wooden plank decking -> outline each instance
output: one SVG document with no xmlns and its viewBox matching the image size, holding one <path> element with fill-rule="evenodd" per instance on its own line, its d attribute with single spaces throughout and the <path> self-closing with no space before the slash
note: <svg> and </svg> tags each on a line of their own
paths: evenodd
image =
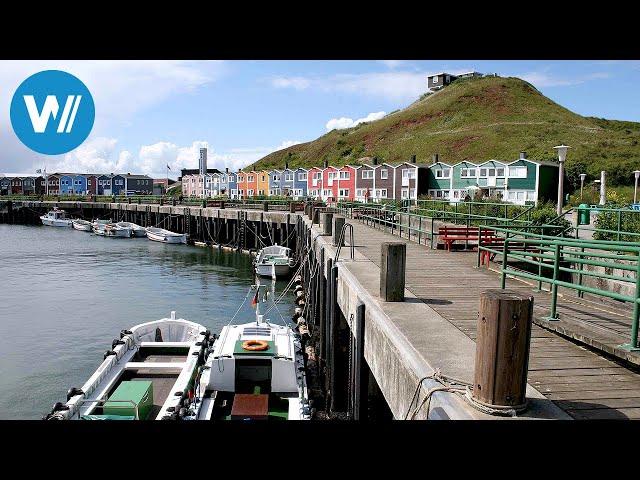
<svg viewBox="0 0 640 480">
<path fill-rule="evenodd" d="M 575 419 L 640 419 L 640 375 L 637 370 L 607 358 L 596 352 L 537 325 L 533 324 L 528 379 L 530 383 Z M 469 252 L 444 252 L 412 241 L 407 243 L 406 288 L 468 336 L 475 340 L 480 292 L 492 288 L 500 288 L 500 275 L 485 268 L 476 268 L 476 254 Z M 629 329 L 622 316 L 616 316 L 615 309 L 599 305 L 597 301 L 567 298 L 558 299 L 558 312 L 563 316 L 594 324 L 608 331 L 628 335 Z M 367 226 L 352 218 L 356 249 L 379 267 L 381 262 L 381 243 L 391 241 L 407 241 L 395 235 Z M 509 279 L 506 287 L 534 296 L 534 317 L 548 316 L 550 300 L 548 292 L 535 292 L 531 285 Z"/>
</svg>

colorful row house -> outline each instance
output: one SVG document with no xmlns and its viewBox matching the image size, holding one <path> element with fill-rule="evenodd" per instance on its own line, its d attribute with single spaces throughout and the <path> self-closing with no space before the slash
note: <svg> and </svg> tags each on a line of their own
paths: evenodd
<svg viewBox="0 0 640 480">
<path fill-rule="evenodd" d="M 301 199 L 305 197 L 307 193 L 307 170 L 303 168 L 291 169 L 285 164 L 285 170 L 274 170 L 268 173 L 269 177 L 269 196 L 279 196 L 288 197 L 296 199 Z"/>
</svg>

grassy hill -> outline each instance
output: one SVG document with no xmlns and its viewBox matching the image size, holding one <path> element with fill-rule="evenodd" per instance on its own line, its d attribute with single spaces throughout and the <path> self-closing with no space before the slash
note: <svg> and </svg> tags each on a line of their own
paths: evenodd
<svg viewBox="0 0 640 480">
<path fill-rule="evenodd" d="M 435 93 L 427 95 L 402 110 L 391 113 L 379 120 L 343 130 L 333 130 L 313 141 L 297 145 L 269 154 L 249 167 L 253 169 L 282 168 L 287 160 L 291 167 L 321 166 L 326 159 L 330 165 L 359 164 L 374 156 L 389 163 L 399 163 L 417 154 L 418 163 L 431 163 L 432 154 L 438 153 L 442 162 L 455 163 L 462 160 L 481 161 L 491 159 L 516 159 L 519 151 L 526 151 L 530 159 L 549 160 L 554 158 L 553 146 L 563 143 L 571 146 L 567 159 L 568 180 L 575 185 L 579 173 L 586 172 L 591 180 L 598 177 L 601 169 L 607 170 L 610 184 L 628 184 L 632 182 L 631 170 L 640 169 L 640 123 L 609 120 L 581 116 L 559 105 L 543 95 L 529 83 L 517 78 L 487 77 L 459 80 Z"/>
</svg>

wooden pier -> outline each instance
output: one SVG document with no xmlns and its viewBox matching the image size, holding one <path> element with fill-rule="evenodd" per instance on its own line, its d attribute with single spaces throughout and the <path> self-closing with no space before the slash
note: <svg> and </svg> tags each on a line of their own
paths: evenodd
<svg viewBox="0 0 640 480">
<path fill-rule="evenodd" d="M 575 419 L 611 419 L 640 418 L 640 375 L 633 367 L 541 327 L 537 323 L 554 323 L 542 319 L 549 310 L 549 293 L 536 291 L 533 286 L 514 279 L 507 279 L 507 288 L 534 296 L 534 316 L 536 320 L 532 333 L 528 380 L 531 385 Z M 500 275 L 484 267 L 476 268 L 476 255 L 471 252 L 448 252 L 431 248 L 407 240 L 406 288 L 419 299 L 470 338 L 475 341 L 480 292 L 490 288 L 500 288 Z M 603 324 L 612 323 L 621 328 L 613 304 L 601 304 L 596 311 L 594 302 L 568 296 L 559 298 L 558 311 L 562 317 Z M 381 245 L 385 242 L 400 241 L 398 236 L 367 226 L 356 220 L 349 220 L 354 226 L 356 250 L 377 265 L 381 266 Z M 625 332 L 630 331 L 627 323 Z"/>
</svg>

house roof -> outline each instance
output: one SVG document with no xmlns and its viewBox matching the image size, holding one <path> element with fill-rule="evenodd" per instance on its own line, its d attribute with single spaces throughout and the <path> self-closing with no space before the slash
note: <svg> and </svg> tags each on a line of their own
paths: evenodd
<svg viewBox="0 0 640 480">
<path fill-rule="evenodd" d="M 442 72 L 434 74 L 428 76 L 427 78 L 431 78 L 437 76 L 448 75 L 452 77 L 457 77 L 457 75 L 452 74 L 445 72 Z"/>
</svg>

